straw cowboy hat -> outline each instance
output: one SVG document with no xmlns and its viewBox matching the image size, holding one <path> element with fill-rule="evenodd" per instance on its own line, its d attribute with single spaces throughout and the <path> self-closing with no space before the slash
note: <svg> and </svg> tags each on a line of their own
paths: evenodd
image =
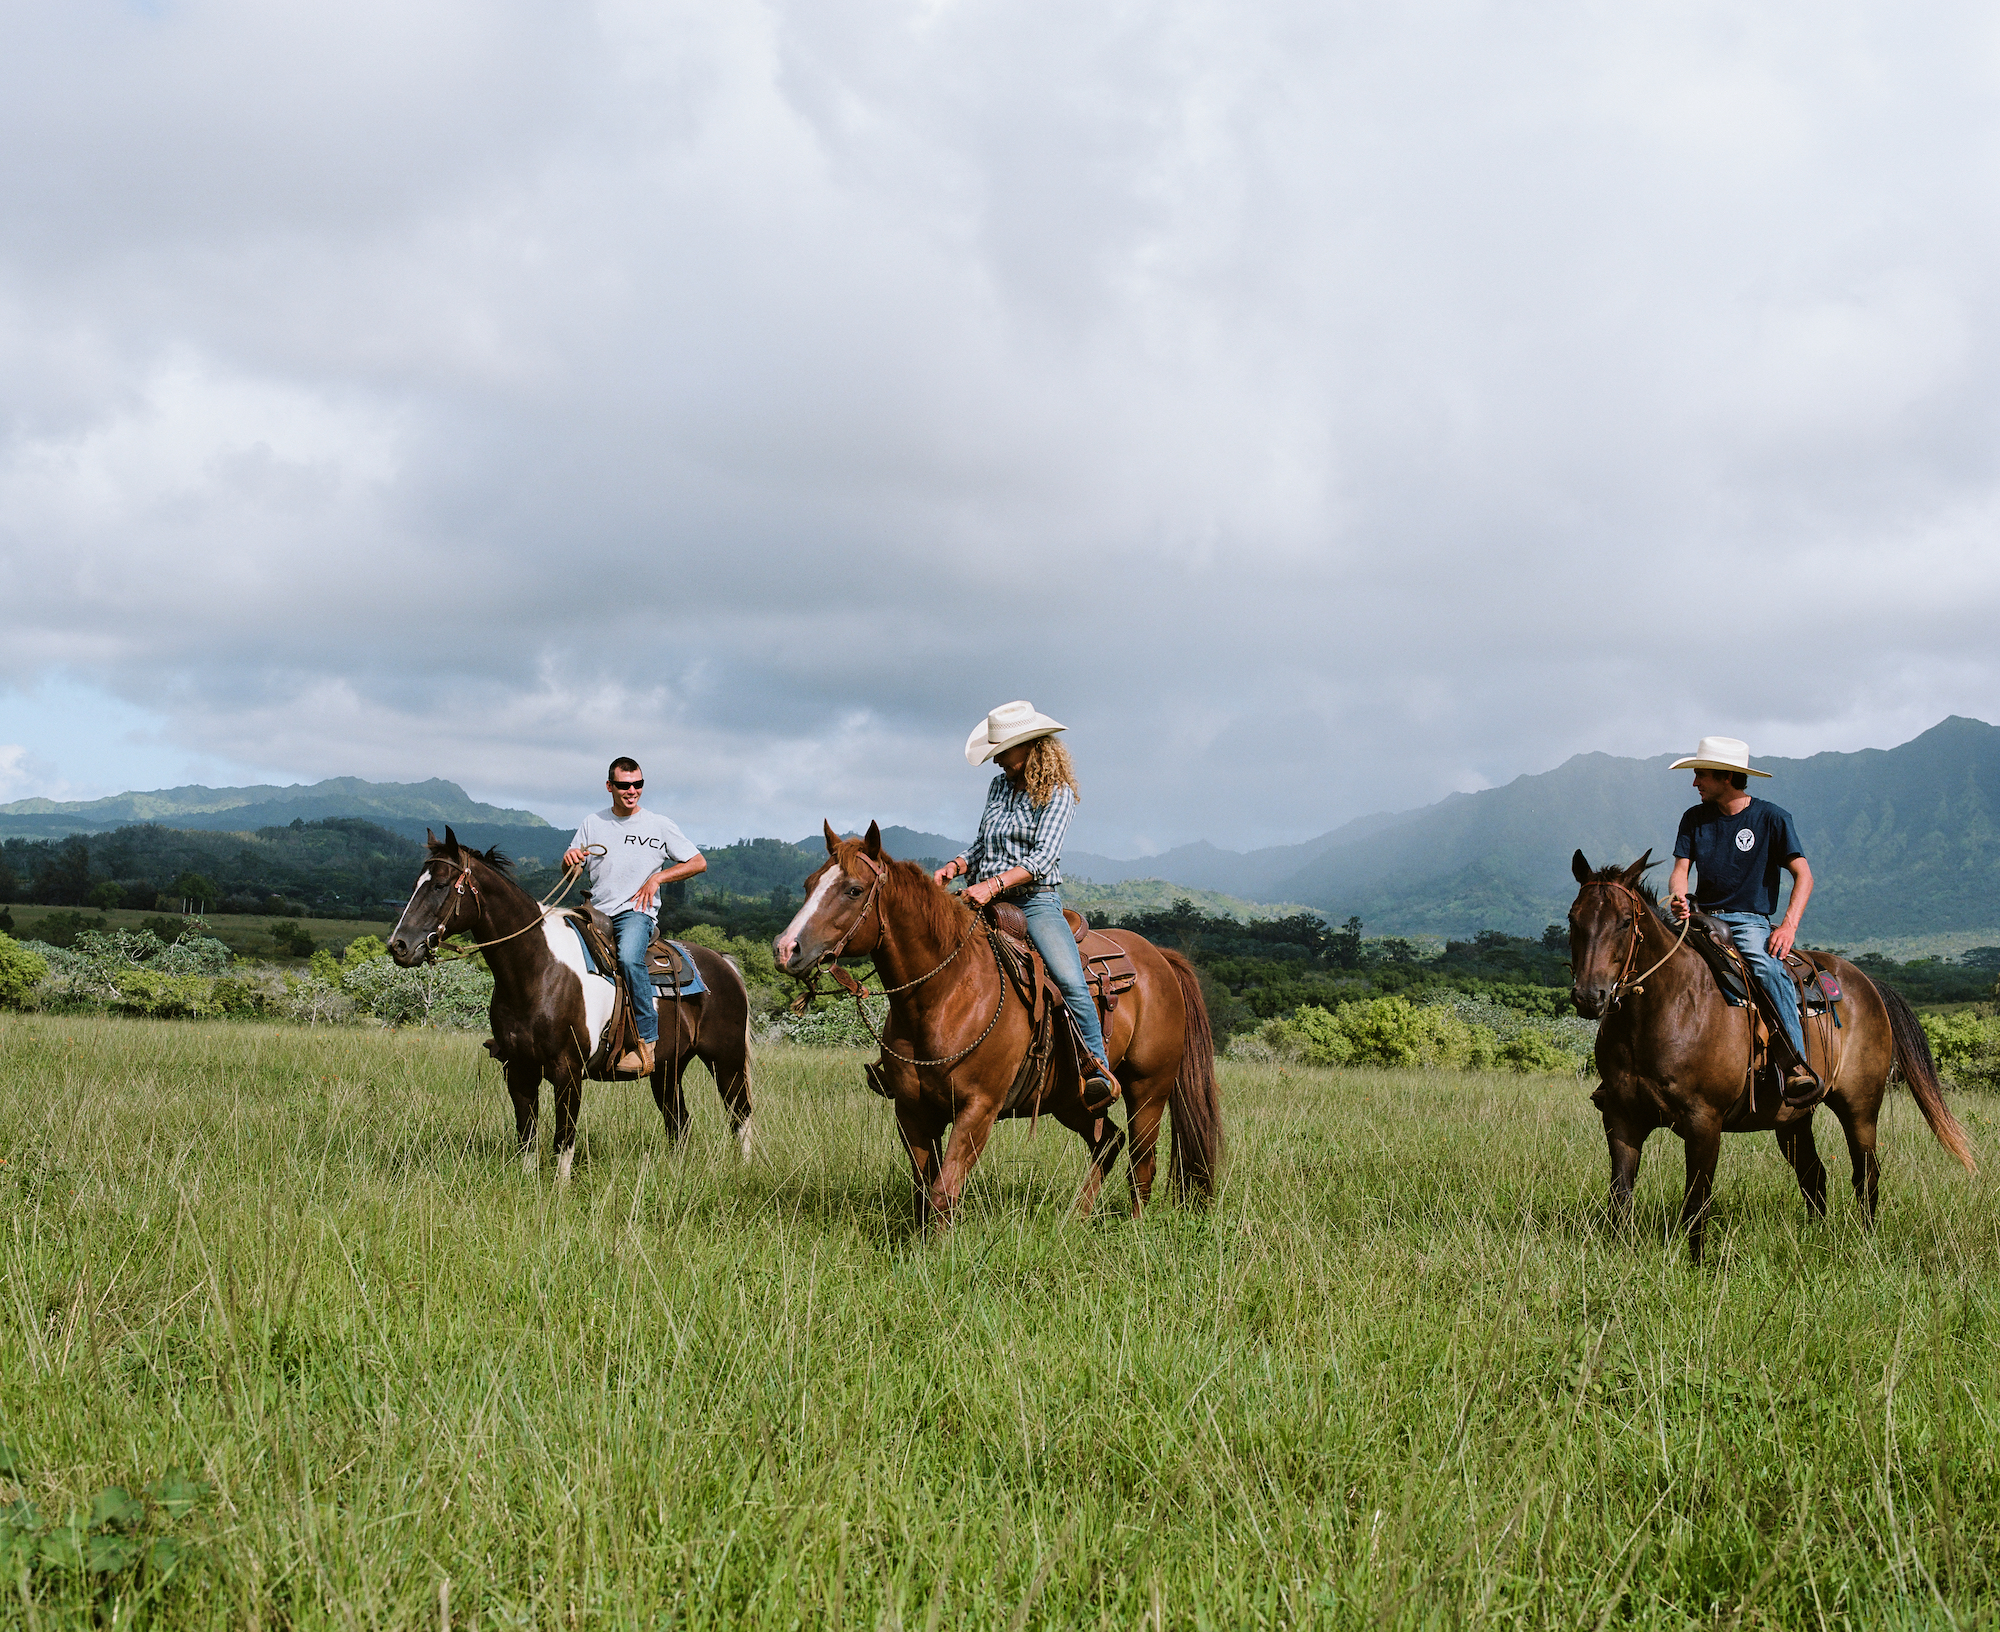
<svg viewBox="0 0 2000 1632">
<path fill-rule="evenodd" d="M 1011 701 L 990 712 L 968 737 L 965 748 L 965 757 L 970 765 L 978 767 L 1009 747 L 1066 730 L 1064 725 L 1036 711 L 1030 701 Z"/>
<path fill-rule="evenodd" d="M 1709 736 L 1701 739 L 1694 754 L 1674 761 L 1669 769 L 1696 768 L 1746 773 L 1750 776 L 1769 778 L 1771 773 L 1750 767 L 1748 745 L 1741 740 L 1722 736 Z"/>
</svg>

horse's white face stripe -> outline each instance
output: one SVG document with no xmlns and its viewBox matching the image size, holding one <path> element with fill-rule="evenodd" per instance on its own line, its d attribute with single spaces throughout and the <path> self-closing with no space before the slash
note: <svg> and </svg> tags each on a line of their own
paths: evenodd
<svg viewBox="0 0 2000 1632">
<path fill-rule="evenodd" d="M 784 931 L 783 939 L 795 944 L 805 925 L 810 922 L 844 881 L 844 872 L 837 866 L 829 866 L 811 895 Z"/>
</svg>

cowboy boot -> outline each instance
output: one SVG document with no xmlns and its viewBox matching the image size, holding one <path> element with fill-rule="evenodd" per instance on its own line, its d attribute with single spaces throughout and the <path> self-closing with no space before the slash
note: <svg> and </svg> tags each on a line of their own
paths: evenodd
<svg viewBox="0 0 2000 1632">
<path fill-rule="evenodd" d="M 652 1044 L 644 1040 L 638 1040 L 635 1052 L 628 1053 L 619 1060 L 616 1069 L 621 1072 L 627 1072 L 637 1075 L 650 1075 L 654 1068 L 654 1049 Z"/>
<path fill-rule="evenodd" d="M 1087 1065 L 1084 1072 L 1082 1095 L 1084 1107 L 1091 1115 L 1100 1116 L 1119 1098 L 1121 1086 L 1109 1067 L 1094 1056 L 1086 1054 Z"/>
</svg>

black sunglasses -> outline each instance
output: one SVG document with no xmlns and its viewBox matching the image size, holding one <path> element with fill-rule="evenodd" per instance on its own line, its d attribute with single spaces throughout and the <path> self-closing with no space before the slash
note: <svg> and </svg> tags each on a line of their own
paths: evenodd
<svg viewBox="0 0 2000 1632">
<path fill-rule="evenodd" d="M 621 781 L 613 780 L 608 784 L 613 790 L 621 791 L 642 789 L 645 785 L 644 779 L 629 781 Z"/>
</svg>

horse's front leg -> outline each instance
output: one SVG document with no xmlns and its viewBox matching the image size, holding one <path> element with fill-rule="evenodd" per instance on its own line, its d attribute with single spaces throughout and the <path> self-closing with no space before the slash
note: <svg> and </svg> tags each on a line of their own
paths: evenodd
<svg viewBox="0 0 2000 1632">
<path fill-rule="evenodd" d="M 915 1092 L 915 1084 L 911 1082 L 909 1092 L 898 1092 L 894 1104 L 899 1131 L 912 1171 L 914 1227 L 920 1235 L 929 1229 L 932 1217 L 932 1187 L 940 1177 L 943 1160 L 943 1123 L 932 1115 Z"/>
<path fill-rule="evenodd" d="M 567 1069 L 561 1077 L 552 1078 L 553 1100 L 556 1117 L 554 1141 L 558 1182 L 565 1184 L 569 1181 L 573 1164 L 582 1089 L 581 1071 Z"/>
<path fill-rule="evenodd" d="M 1701 1263 L 1705 1229 L 1711 1201 L 1714 1177 L 1721 1144 L 1721 1132 L 1718 1124 L 1705 1119 L 1689 1124 L 1683 1131 L 1686 1173 L 1686 1186 L 1680 1224 L 1687 1233 L 1691 1264 Z"/>
<path fill-rule="evenodd" d="M 952 1122 L 949 1146 L 937 1178 L 930 1189 L 932 1219 L 942 1228 L 948 1228 L 955 1220 L 966 1184 L 994 1128 L 999 1107 L 998 1095 L 984 1100 L 959 1104 Z"/>
<path fill-rule="evenodd" d="M 505 1066 L 505 1080 L 515 1114 L 518 1152 L 524 1172 L 532 1175 L 537 1169 L 536 1139 L 540 1085 L 542 1081 L 542 1069 L 538 1062 L 511 1059 Z"/>
</svg>

